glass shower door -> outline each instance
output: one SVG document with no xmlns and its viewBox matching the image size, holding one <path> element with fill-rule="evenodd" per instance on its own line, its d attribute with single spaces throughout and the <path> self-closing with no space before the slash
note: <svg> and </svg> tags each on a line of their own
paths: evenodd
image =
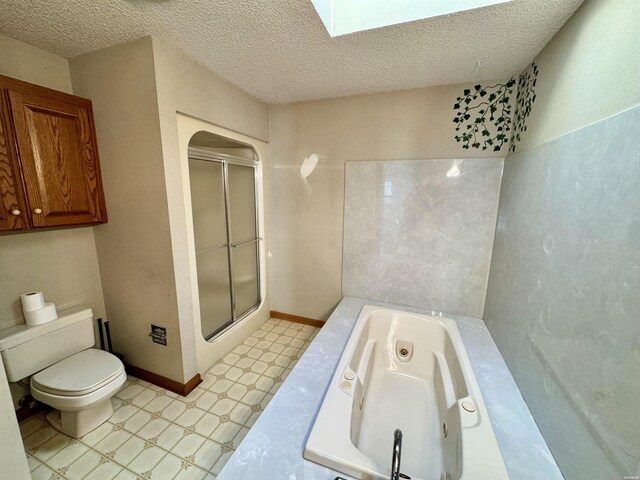
<svg viewBox="0 0 640 480">
<path fill-rule="evenodd" d="M 233 316 L 229 262 L 224 172 L 224 164 L 220 162 L 190 158 L 189 166 L 196 260 L 202 331 L 205 338 L 223 329 L 233 322 Z"/>
<path fill-rule="evenodd" d="M 224 330 L 234 322 L 243 318 L 260 305 L 259 247 L 256 193 L 257 166 L 243 159 L 233 160 L 224 156 L 217 158 L 195 154 L 189 156 L 189 166 L 198 287 L 199 293 L 202 335 L 208 340 Z"/>
<path fill-rule="evenodd" d="M 255 167 L 235 164 L 228 164 L 228 188 L 230 227 L 230 242 L 232 258 L 231 266 L 234 296 L 234 312 L 236 317 L 241 317 L 259 305 L 258 248 L 259 241 L 257 227 L 255 180 Z"/>
</svg>

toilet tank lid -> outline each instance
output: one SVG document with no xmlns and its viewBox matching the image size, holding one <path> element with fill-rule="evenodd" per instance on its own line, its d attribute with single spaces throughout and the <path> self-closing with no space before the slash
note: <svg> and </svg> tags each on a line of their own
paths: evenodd
<svg viewBox="0 0 640 480">
<path fill-rule="evenodd" d="M 22 344 L 33 339 L 84 320 L 91 319 L 93 316 L 92 308 L 80 305 L 58 311 L 58 318 L 50 322 L 41 325 L 29 326 L 25 324 L 18 325 L 0 330 L 0 352 L 4 351 Z"/>
</svg>

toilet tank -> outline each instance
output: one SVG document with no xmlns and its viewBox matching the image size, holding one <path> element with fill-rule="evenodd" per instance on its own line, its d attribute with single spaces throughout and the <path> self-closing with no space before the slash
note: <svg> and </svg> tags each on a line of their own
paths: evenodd
<svg viewBox="0 0 640 480">
<path fill-rule="evenodd" d="M 50 366 L 57 362 L 74 354 L 92 347 L 95 343 L 93 323 L 93 313 L 91 309 L 82 305 L 58 311 L 58 318 L 48 323 L 34 326 L 19 325 L 0 331 L 0 351 L 9 382 L 16 382 Z"/>
</svg>

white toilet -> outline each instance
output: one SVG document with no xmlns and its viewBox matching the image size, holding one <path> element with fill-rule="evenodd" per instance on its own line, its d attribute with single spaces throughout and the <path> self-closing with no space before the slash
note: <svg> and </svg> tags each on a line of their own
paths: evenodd
<svg viewBox="0 0 640 480">
<path fill-rule="evenodd" d="M 115 356 L 107 352 L 91 348 L 95 342 L 92 309 L 85 307 L 75 307 L 59 311 L 57 319 L 45 324 L 29 327 L 21 325 L 0 331 L 0 351 L 9 382 L 16 382 L 31 375 L 31 393 L 34 398 L 56 409 L 47 415 L 47 419 L 54 428 L 74 438 L 79 438 L 106 421 L 113 413 L 111 398 L 125 382 L 126 374 L 122 362 Z"/>
</svg>

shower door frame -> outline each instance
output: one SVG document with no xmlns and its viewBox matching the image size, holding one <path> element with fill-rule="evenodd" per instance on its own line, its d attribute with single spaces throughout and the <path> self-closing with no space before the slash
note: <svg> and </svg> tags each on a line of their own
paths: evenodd
<svg viewBox="0 0 640 480">
<path fill-rule="evenodd" d="M 228 272 L 230 285 L 229 294 L 231 298 L 231 320 L 207 335 L 201 331 L 200 333 L 206 341 L 211 341 L 228 330 L 259 309 L 262 303 L 261 266 L 260 243 L 263 239 L 260 235 L 259 186 L 259 161 L 210 151 L 204 148 L 194 147 L 189 147 L 187 157 L 188 161 L 192 159 L 196 160 L 213 162 L 222 164 L 223 171 L 224 208 L 227 243 L 221 246 L 227 248 Z M 236 245 L 231 240 L 231 219 L 229 213 L 229 198 L 228 165 L 236 165 L 253 168 L 254 187 L 253 191 L 255 210 L 255 230 L 256 238 Z M 236 303 L 233 266 L 233 249 L 250 243 L 255 243 L 256 260 L 257 300 L 256 304 L 240 315 L 236 315 Z M 200 290 L 198 286 L 198 298 L 200 295 Z M 197 268 L 197 256 L 196 258 L 196 270 Z"/>
</svg>

